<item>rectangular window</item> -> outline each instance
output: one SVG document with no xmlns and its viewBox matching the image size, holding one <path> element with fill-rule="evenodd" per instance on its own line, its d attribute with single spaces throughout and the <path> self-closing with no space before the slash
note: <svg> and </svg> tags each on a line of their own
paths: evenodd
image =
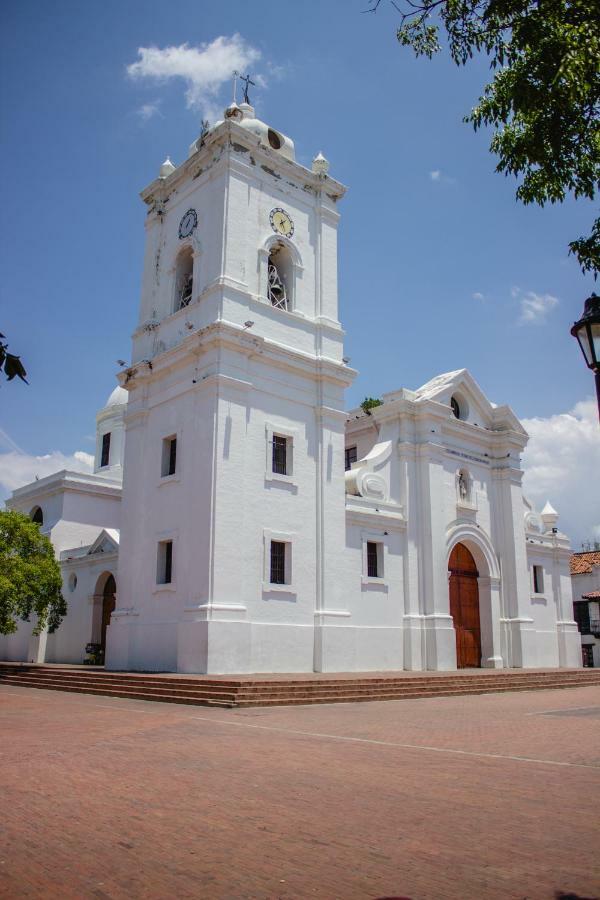
<svg viewBox="0 0 600 900">
<path fill-rule="evenodd" d="M 110 432 L 103 435 L 102 440 L 101 456 L 100 467 L 104 467 L 109 466 L 111 433 Z"/>
<path fill-rule="evenodd" d="M 534 593 L 539 594 L 544 593 L 543 567 L 538 565 L 533 565 L 533 583 Z"/>
<path fill-rule="evenodd" d="M 273 584 L 286 584 L 285 560 L 286 552 L 286 546 L 285 542 L 272 540 L 270 546 L 270 582 Z"/>
<path fill-rule="evenodd" d="M 169 476 L 175 474 L 176 468 L 177 446 L 177 439 L 174 435 L 163 440 L 162 451 L 162 464 L 161 473 L 162 477 Z"/>
<path fill-rule="evenodd" d="M 159 542 L 158 546 L 157 563 L 157 584 L 169 584 L 172 582 L 173 570 L 173 541 L 169 540 Z"/>
<path fill-rule="evenodd" d="M 584 635 L 587 635 L 591 633 L 590 615 L 588 602 L 582 601 L 577 601 L 573 603 L 574 615 L 574 620 L 576 621 L 579 632 Z"/>
<path fill-rule="evenodd" d="M 345 470 L 350 470 L 353 463 L 357 461 L 357 447 L 355 446 L 345 448 Z"/>
<path fill-rule="evenodd" d="M 288 443 L 288 439 L 279 435 L 273 435 L 272 444 L 272 469 L 273 473 L 285 475 L 288 474 L 287 457 Z"/>
<path fill-rule="evenodd" d="M 380 564 L 380 546 L 377 542 L 367 541 L 367 574 L 369 578 L 376 578 L 381 577 L 382 573 L 381 571 L 382 567 Z"/>
</svg>

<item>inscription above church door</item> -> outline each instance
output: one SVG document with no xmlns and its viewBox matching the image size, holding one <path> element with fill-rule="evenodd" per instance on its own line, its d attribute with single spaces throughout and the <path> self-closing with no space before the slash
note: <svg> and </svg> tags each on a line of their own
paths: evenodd
<svg viewBox="0 0 600 900">
<path fill-rule="evenodd" d="M 481 667 L 481 640 L 478 583 L 478 571 L 474 560 L 468 548 L 462 544 L 457 544 L 452 551 L 449 562 L 450 577 L 449 582 L 450 604 L 450 613 L 453 619 L 456 634 L 457 668 Z"/>
</svg>

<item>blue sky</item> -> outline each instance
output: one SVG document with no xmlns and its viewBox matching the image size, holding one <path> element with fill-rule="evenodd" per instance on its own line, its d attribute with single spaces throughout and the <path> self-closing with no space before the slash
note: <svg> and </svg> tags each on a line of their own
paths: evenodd
<svg viewBox="0 0 600 900">
<path fill-rule="evenodd" d="M 567 254 L 567 242 L 588 230 L 595 211 L 587 201 L 542 209 L 515 203 L 515 181 L 496 174 L 487 136 L 462 123 L 490 74 L 484 59 L 458 70 L 447 58 L 417 60 L 395 41 L 398 13 L 383 2 L 377 15 L 362 14 L 366 0 L 228 2 L 131 0 L 45 3 L 5 0 L 1 15 L 0 75 L 1 143 L 4 171 L 0 274 L 3 295 L 0 328 L 26 362 L 32 384 L 0 386 L 0 419 L 5 451 L 19 447 L 23 456 L 93 450 L 94 415 L 114 385 L 115 360 L 129 358 L 130 337 L 137 315 L 142 257 L 144 209 L 138 191 L 154 178 L 166 154 L 181 162 L 207 108 L 213 115 L 231 100 L 230 81 L 191 107 L 184 78 L 130 78 L 126 68 L 139 60 L 138 48 L 195 47 L 238 34 L 262 83 L 252 95 L 258 115 L 294 138 L 300 162 L 307 164 L 319 149 L 331 161 L 331 174 L 349 186 L 340 226 L 340 308 L 347 335 L 346 351 L 360 375 L 348 396 L 348 406 L 401 386 L 415 388 L 439 372 L 467 366 L 492 401 L 509 403 L 521 417 L 548 422 L 545 437 L 552 448 L 552 421 L 592 395 L 593 384 L 568 330 L 595 284 Z M 576 431 L 591 407 L 572 415 Z"/>
</svg>

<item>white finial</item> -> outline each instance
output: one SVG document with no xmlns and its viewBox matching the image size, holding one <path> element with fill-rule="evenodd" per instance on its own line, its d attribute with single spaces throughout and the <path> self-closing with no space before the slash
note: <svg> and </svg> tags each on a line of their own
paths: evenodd
<svg viewBox="0 0 600 900">
<path fill-rule="evenodd" d="M 329 162 L 320 151 L 312 162 L 312 171 L 316 174 L 322 176 L 326 176 L 329 170 Z"/>
<path fill-rule="evenodd" d="M 544 524 L 546 531 L 551 531 L 557 524 L 559 516 L 555 509 L 552 506 L 549 501 L 547 501 L 540 515 Z"/>
<path fill-rule="evenodd" d="M 159 172 L 159 177 L 164 178 L 168 177 L 176 168 L 173 164 L 168 156 L 167 157 L 161 166 Z"/>
<path fill-rule="evenodd" d="M 237 78 L 240 77 L 240 73 L 235 69 L 232 74 L 233 82 L 233 87 L 232 106 L 237 106 L 236 90 L 237 92 Z"/>
</svg>

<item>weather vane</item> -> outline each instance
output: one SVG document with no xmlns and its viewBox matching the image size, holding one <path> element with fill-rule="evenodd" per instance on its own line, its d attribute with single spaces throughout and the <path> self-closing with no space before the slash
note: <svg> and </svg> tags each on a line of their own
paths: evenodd
<svg viewBox="0 0 600 900">
<path fill-rule="evenodd" d="M 250 105 L 250 99 L 249 101 L 248 91 L 249 85 L 256 86 L 254 81 L 253 83 L 249 75 L 243 76 L 239 76 L 241 81 L 245 83 L 244 92 L 244 103 Z"/>
</svg>

